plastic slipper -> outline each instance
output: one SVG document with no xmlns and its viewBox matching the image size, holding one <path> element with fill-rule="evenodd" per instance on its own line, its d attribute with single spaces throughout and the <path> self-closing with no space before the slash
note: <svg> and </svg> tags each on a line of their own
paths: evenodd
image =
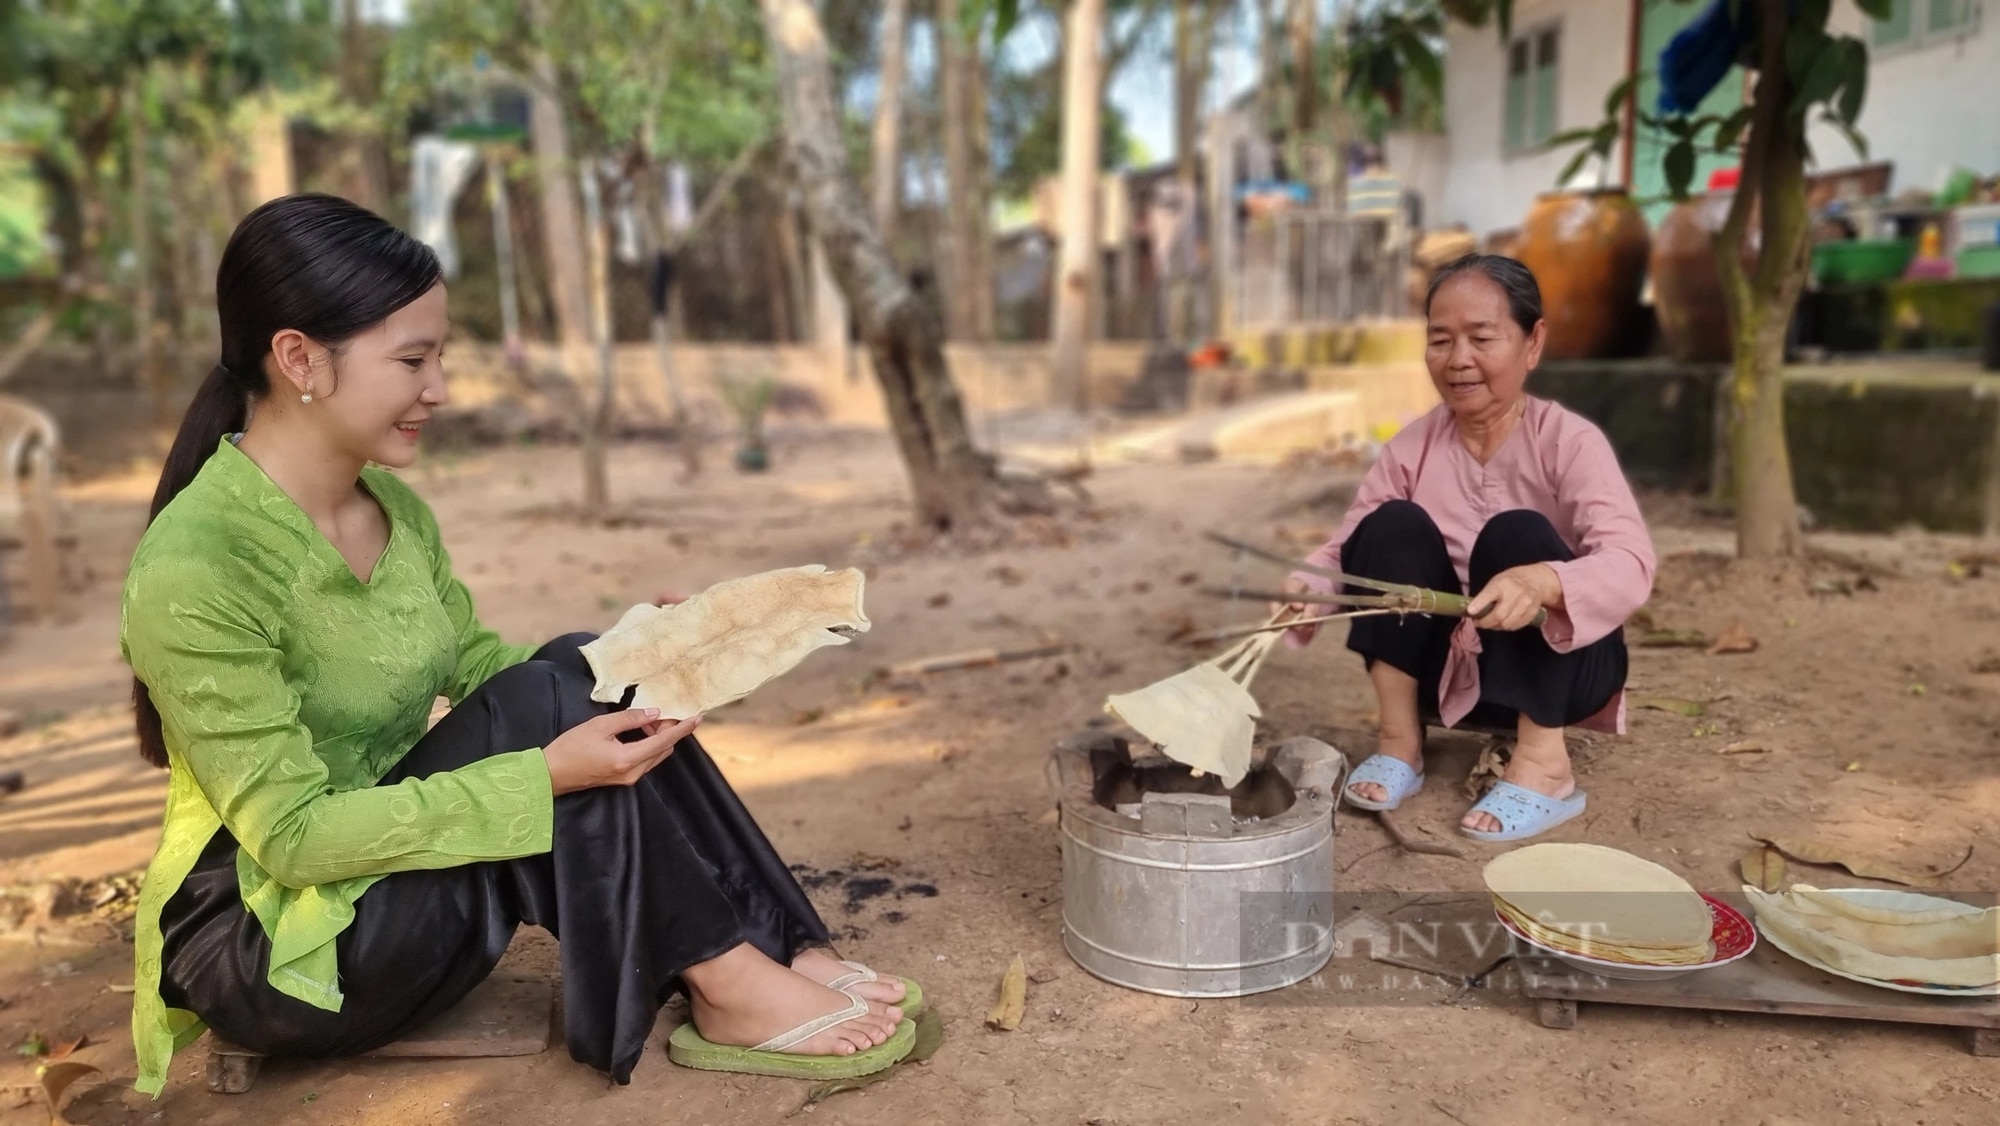
<svg viewBox="0 0 2000 1126">
<path fill-rule="evenodd" d="M 1425 777 L 1403 761 L 1387 755 L 1374 754 L 1351 772 L 1341 790 L 1342 799 L 1356 808 L 1374 811 L 1394 810 L 1407 798 L 1421 791 Z M 1364 799 L 1354 795 L 1352 787 L 1359 783 L 1373 783 L 1382 787 L 1389 796 L 1388 800 L 1379 802 Z"/>
<path fill-rule="evenodd" d="M 828 987 L 843 992 L 850 992 L 851 986 L 882 980 L 881 975 L 864 964 L 852 961 L 841 961 L 842 965 L 848 968 L 851 972 L 826 983 Z M 906 977 L 898 977 L 905 990 L 904 996 L 896 1005 L 906 1016 L 912 1019 L 922 1014 L 927 1006 L 927 1000 L 921 986 L 913 980 Z"/>
<path fill-rule="evenodd" d="M 1563 824 L 1581 814 L 1586 806 L 1586 794 L 1579 790 L 1566 799 L 1550 797 L 1503 780 L 1498 782 L 1472 807 L 1472 811 L 1488 813 L 1501 823 L 1502 829 L 1495 831 L 1461 828 L 1461 832 L 1472 839 L 1491 842 L 1515 841 L 1535 836 Z"/>
<path fill-rule="evenodd" d="M 868 1012 L 868 1003 L 850 996 L 850 1006 L 814 1019 L 752 1048 L 716 1044 L 704 1038 L 692 1022 L 682 1024 L 668 1037 L 669 1057 L 674 1063 L 696 1069 L 778 1077 L 820 1080 L 849 1079 L 884 1070 L 908 1056 L 915 1046 L 916 1028 L 913 1021 L 901 1021 L 893 1034 L 880 1045 L 848 1055 L 807 1055 L 788 1051 L 811 1037 Z"/>
</svg>

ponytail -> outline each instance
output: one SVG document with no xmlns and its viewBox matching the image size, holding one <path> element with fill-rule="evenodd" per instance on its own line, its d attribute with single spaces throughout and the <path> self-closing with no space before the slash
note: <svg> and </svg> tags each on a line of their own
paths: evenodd
<svg viewBox="0 0 2000 1126">
<path fill-rule="evenodd" d="M 226 435 L 245 429 L 251 403 L 270 392 L 264 365 L 274 334 L 291 328 L 332 349 L 377 325 L 442 281 L 440 261 L 429 247 L 359 205 L 328 195 L 299 194 L 270 201 L 247 216 L 232 235 L 217 266 L 216 295 L 222 359 L 205 379 L 184 417 L 166 461 L 150 507 L 149 524 L 189 485 Z M 144 684 L 134 678 L 133 699 L 141 756 L 161 769 L 169 766 L 160 716 Z"/>
<path fill-rule="evenodd" d="M 218 362 L 200 386 L 183 419 L 167 457 L 149 509 L 148 525 L 194 478 L 225 436 L 240 431 L 246 422 L 250 389 L 242 384 L 224 364 Z M 161 716 L 144 683 L 135 677 L 132 691 L 139 748 L 143 760 L 156 767 L 166 768 L 168 764 Z"/>
</svg>

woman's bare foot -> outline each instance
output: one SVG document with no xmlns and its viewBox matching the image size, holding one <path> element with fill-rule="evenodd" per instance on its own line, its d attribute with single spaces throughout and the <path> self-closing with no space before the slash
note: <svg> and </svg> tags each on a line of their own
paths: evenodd
<svg viewBox="0 0 2000 1126">
<path fill-rule="evenodd" d="M 1378 739 L 1377 752 L 1397 759 L 1410 766 L 1420 779 L 1424 772 L 1422 734 L 1391 734 L 1385 730 Z M 1365 801 L 1378 804 L 1389 800 L 1389 795 L 1381 784 L 1370 782 L 1359 782 L 1348 785 L 1349 793 Z"/>
<path fill-rule="evenodd" d="M 826 985 L 854 971 L 826 951 L 819 949 L 808 949 L 795 957 L 791 966 L 792 970 L 821 985 Z M 893 1006 L 901 1002 L 906 991 L 900 979 L 890 976 L 880 976 L 876 981 L 859 983 L 846 987 L 845 991 L 869 1001 Z"/>
<path fill-rule="evenodd" d="M 1419 717 L 1417 680 L 1379 659 L 1367 670 L 1378 702 L 1379 734 L 1377 752 L 1397 759 L 1409 766 L 1421 777 L 1424 770 L 1423 755 L 1424 729 Z M 1352 796 L 1374 804 L 1385 803 L 1391 797 L 1382 785 L 1370 782 L 1350 784 L 1347 789 Z"/>
<path fill-rule="evenodd" d="M 717 957 L 688 968 L 683 975 L 689 988 L 693 1022 L 704 1038 L 716 1044 L 752 1047 L 821 1016 L 838 1011 L 851 1002 L 846 994 L 830 989 L 770 959 L 745 943 Z M 805 1055 L 849 1055 L 884 1043 L 893 1033 L 904 1015 L 893 1007 L 870 1000 L 867 1012 L 824 1031 L 785 1051 Z"/>
<path fill-rule="evenodd" d="M 1558 799 L 1567 799 L 1576 791 L 1576 785 L 1562 729 L 1541 727 L 1523 716 L 1519 723 L 1518 740 L 1503 776 L 1504 780 L 1534 792 Z M 1476 831 L 1497 832 L 1505 827 L 1489 813 L 1468 811 L 1461 823 L 1462 827 Z"/>
</svg>

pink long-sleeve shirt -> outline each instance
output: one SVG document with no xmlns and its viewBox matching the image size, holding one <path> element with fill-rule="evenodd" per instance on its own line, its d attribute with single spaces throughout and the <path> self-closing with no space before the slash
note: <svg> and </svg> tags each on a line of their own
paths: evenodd
<svg viewBox="0 0 2000 1126">
<path fill-rule="evenodd" d="M 1468 583 L 1469 558 L 1476 536 L 1491 518 L 1504 511 L 1527 508 L 1547 517 L 1577 558 L 1548 564 L 1560 578 L 1564 606 L 1550 611 L 1541 633 L 1556 652 L 1565 653 L 1590 645 L 1618 629 L 1650 596 L 1657 559 L 1638 506 L 1607 439 L 1596 425 L 1557 404 L 1530 397 L 1520 423 L 1487 462 L 1481 465 L 1459 438 L 1451 411 L 1442 404 L 1396 434 L 1366 476 L 1336 533 L 1306 559 L 1308 564 L 1338 570 L 1340 549 L 1363 518 L 1392 498 L 1414 501 L 1428 513 L 1440 529 L 1461 584 Z M 1460 722 L 1479 700 L 1479 632 L 1469 618 L 1455 627 L 1439 693 L 1441 720 L 1449 727 Z M 1625 730 L 1625 697 L 1622 691 L 1606 707 L 1577 726 L 1621 733 Z M 1301 572 L 1295 575 L 1318 593 L 1331 593 L 1334 583 L 1323 577 Z"/>
</svg>

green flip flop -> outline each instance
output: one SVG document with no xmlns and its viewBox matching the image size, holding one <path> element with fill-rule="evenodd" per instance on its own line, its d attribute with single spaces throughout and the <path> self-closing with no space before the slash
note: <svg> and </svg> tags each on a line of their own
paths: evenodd
<svg viewBox="0 0 2000 1126">
<path fill-rule="evenodd" d="M 854 985 L 882 980 L 882 975 L 863 964 L 851 961 L 842 961 L 851 972 L 827 983 L 828 987 L 843 992 L 848 992 Z M 906 995 L 895 1005 L 912 1021 L 927 1009 L 927 999 L 921 986 L 912 979 L 900 976 L 896 979 L 903 984 Z"/>
<path fill-rule="evenodd" d="M 915 1046 L 916 1026 L 911 1020 L 902 1021 L 887 1041 L 872 1048 L 847 1055 L 807 1055 L 788 1051 L 815 1035 L 868 1012 L 867 1002 L 850 996 L 851 1004 L 842 1010 L 819 1017 L 752 1048 L 716 1044 L 703 1037 L 692 1022 L 681 1025 L 669 1036 L 669 1057 L 674 1063 L 696 1069 L 778 1077 L 820 1080 L 849 1079 L 885 1070 L 908 1056 Z"/>
</svg>

